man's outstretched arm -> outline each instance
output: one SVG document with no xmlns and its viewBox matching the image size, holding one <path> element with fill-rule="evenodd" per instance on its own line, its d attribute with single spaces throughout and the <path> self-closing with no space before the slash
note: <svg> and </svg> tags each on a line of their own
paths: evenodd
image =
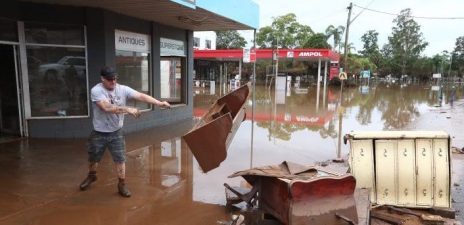
<svg viewBox="0 0 464 225">
<path fill-rule="evenodd" d="M 126 113 L 130 114 L 135 117 L 141 116 L 140 115 L 140 111 L 136 108 L 129 107 L 125 106 L 118 106 L 102 100 L 103 101 L 97 101 L 96 104 L 99 108 L 105 112 L 110 113 L 117 114 L 121 114 Z"/>
<path fill-rule="evenodd" d="M 134 98 L 139 101 L 140 101 L 155 105 L 162 107 L 170 108 L 170 104 L 166 101 L 160 101 L 156 99 L 151 96 L 148 95 L 140 92 L 138 92 Z"/>
</svg>

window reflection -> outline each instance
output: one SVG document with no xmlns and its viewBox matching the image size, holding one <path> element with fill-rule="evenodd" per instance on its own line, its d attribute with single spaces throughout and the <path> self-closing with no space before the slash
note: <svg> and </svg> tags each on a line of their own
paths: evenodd
<svg viewBox="0 0 464 225">
<path fill-rule="evenodd" d="M 86 83 L 86 70 L 85 49 L 81 48 L 50 47 L 36 46 L 27 46 L 27 56 L 29 80 L 29 88 L 31 103 L 31 116 L 35 117 L 56 116 L 77 116 L 88 115 Z"/>
<path fill-rule="evenodd" d="M 52 24 L 33 23 L 29 22 L 24 24 L 24 29 L 26 36 L 26 42 L 29 43 L 45 44 L 74 45 L 85 45 L 84 40 L 84 31 L 82 26 L 78 25 Z"/>
<path fill-rule="evenodd" d="M 116 53 L 116 66 L 119 78 L 118 83 L 126 85 L 140 92 L 150 95 L 149 86 L 149 53 L 134 52 L 117 50 Z M 151 106 L 149 104 L 138 101 L 133 100 L 129 100 L 127 105 L 139 108 L 140 109 L 150 109 Z"/>
<path fill-rule="evenodd" d="M 161 142 L 161 155 L 162 159 L 161 170 L 161 185 L 165 187 L 171 187 L 175 185 L 180 182 L 181 178 L 181 138 L 175 138 Z"/>
<path fill-rule="evenodd" d="M 162 57 L 160 65 L 161 69 L 161 99 L 173 103 L 182 103 L 182 82 L 184 75 L 185 59 L 180 57 Z"/>
</svg>

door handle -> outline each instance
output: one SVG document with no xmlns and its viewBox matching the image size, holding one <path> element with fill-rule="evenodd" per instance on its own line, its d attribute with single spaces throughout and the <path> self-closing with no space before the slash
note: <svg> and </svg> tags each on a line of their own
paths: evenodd
<svg viewBox="0 0 464 225">
<path fill-rule="evenodd" d="M 427 190 L 425 189 L 423 189 L 423 195 L 426 196 L 427 194 Z"/>
<path fill-rule="evenodd" d="M 443 190 L 440 190 L 439 193 L 439 197 L 442 198 L 443 196 Z"/>
<path fill-rule="evenodd" d="M 361 150 L 360 155 L 363 156 L 364 156 L 363 148 L 361 148 Z"/>
<path fill-rule="evenodd" d="M 404 191 L 404 195 L 407 196 L 408 195 L 408 191 L 407 187 Z"/>
<path fill-rule="evenodd" d="M 406 157 L 407 157 L 407 149 L 404 149 L 403 155 Z"/>
<path fill-rule="evenodd" d="M 425 148 L 421 148 L 423 149 L 422 154 L 424 156 L 426 156 L 426 149 Z"/>
<path fill-rule="evenodd" d="M 389 192 L 389 190 L 387 189 L 384 190 L 384 195 L 387 196 L 388 196 Z"/>
<path fill-rule="evenodd" d="M 442 148 L 439 148 L 439 153 L 438 154 L 441 158 L 443 156 L 442 153 L 443 152 Z"/>
<path fill-rule="evenodd" d="M 384 157 L 387 157 L 387 151 L 388 150 L 384 149 L 384 155 L 383 153 Z"/>
</svg>

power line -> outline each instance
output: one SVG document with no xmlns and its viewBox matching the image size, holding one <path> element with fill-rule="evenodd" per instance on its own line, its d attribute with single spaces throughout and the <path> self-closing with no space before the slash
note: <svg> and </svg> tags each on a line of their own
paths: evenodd
<svg viewBox="0 0 464 225">
<path fill-rule="evenodd" d="M 423 19 L 443 20 L 464 20 L 464 17 L 434 17 L 416 16 L 411 16 L 412 18 Z M 355 4 L 352 5 L 359 8 L 373 12 L 389 15 L 394 16 L 398 16 L 401 14 L 386 12 L 382 11 L 368 8 L 367 7 L 363 7 Z"/>
</svg>

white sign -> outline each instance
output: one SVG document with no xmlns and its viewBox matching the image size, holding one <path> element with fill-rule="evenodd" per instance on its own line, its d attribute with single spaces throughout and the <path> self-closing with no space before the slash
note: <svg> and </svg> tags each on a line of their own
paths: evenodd
<svg viewBox="0 0 464 225">
<path fill-rule="evenodd" d="M 116 30 L 115 31 L 115 46 L 116 50 L 130 51 L 141 52 L 150 52 L 151 47 L 150 36 L 145 34 L 135 33 L 126 31 Z"/>
<path fill-rule="evenodd" d="M 250 49 L 243 49 L 243 62 L 246 63 L 250 63 Z"/>
<path fill-rule="evenodd" d="M 176 40 L 165 38 L 160 38 L 160 55 L 163 56 L 186 56 L 185 51 L 185 46 L 183 41 Z"/>
<path fill-rule="evenodd" d="M 435 79 L 441 78 L 441 74 L 439 73 L 435 73 L 437 74 L 433 74 L 433 78 L 437 78 Z"/>
<path fill-rule="evenodd" d="M 288 51 L 287 54 L 287 58 L 293 58 L 294 56 L 294 52 L 292 51 Z"/>
</svg>

